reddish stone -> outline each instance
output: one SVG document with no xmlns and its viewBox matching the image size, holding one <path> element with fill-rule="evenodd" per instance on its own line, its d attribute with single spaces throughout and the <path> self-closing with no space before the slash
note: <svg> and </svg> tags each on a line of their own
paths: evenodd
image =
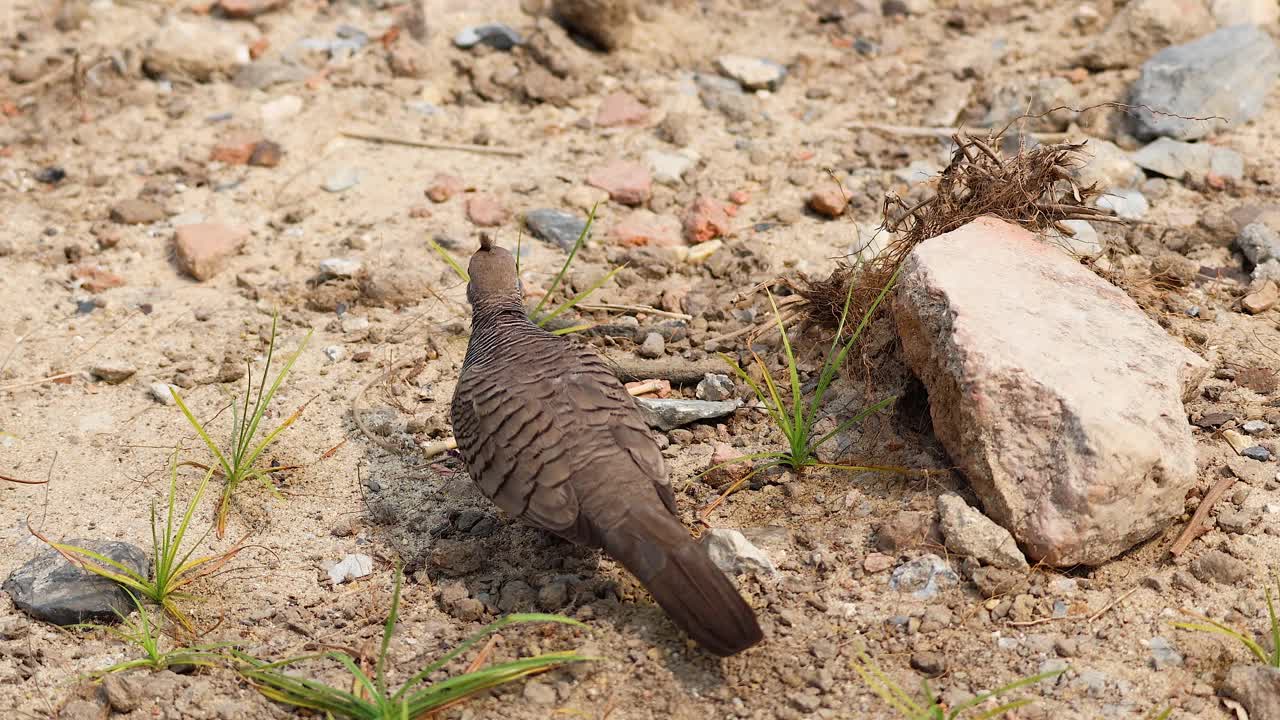
<svg viewBox="0 0 1280 720">
<path fill-rule="evenodd" d="M 429 207 L 425 205 L 415 205 L 409 209 L 409 217 L 413 219 L 421 219 L 431 217 L 432 213 Z"/>
<path fill-rule="evenodd" d="M 671 247 L 682 245 L 680 221 L 670 215 L 659 215 L 647 210 L 637 210 L 621 220 L 611 230 L 610 234 L 613 240 L 621 245 L 638 246 Z"/>
<path fill-rule="evenodd" d="M 643 164 L 630 161 L 619 160 L 594 168 L 588 175 L 586 183 L 604 190 L 609 193 L 611 199 L 621 204 L 635 206 L 647 202 L 651 196 L 652 179 L 649 169 Z"/>
<path fill-rule="evenodd" d="M 691 244 L 698 244 L 731 233 L 730 217 L 724 204 L 712 198 L 705 196 L 699 196 L 685 214 L 683 225 L 685 237 Z"/>
<path fill-rule="evenodd" d="M 465 184 L 461 178 L 450 174 L 440 173 L 434 176 L 425 192 L 428 198 L 437 203 L 444 203 L 465 189 Z"/>
<path fill-rule="evenodd" d="M 286 4 L 288 0 L 218 0 L 218 7 L 227 17 L 243 19 L 252 17 L 281 8 Z"/>
<path fill-rule="evenodd" d="M 824 187 L 813 192 L 808 199 L 808 206 L 815 212 L 829 218 L 839 217 L 844 211 L 847 205 L 847 200 L 843 192 L 837 187 Z"/>
<path fill-rule="evenodd" d="M 511 217 L 511 212 L 501 201 L 497 196 L 489 193 L 478 193 L 468 198 L 466 205 L 467 214 L 472 223 L 481 227 L 492 227 L 501 225 L 509 221 Z"/>
<path fill-rule="evenodd" d="M 229 165 L 244 165 L 248 163 L 257 145 L 263 140 L 260 134 L 250 131 L 238 131 L 227 136 L 214 147 L 210 155 L 210 160 L 220 162 Z"/>
<path fill-rule="evenodd" d="M 92 293 L 96 293 L 125 285 L 125 280 L 120 276 L 107 270 L 99 265 L 80 264 L 73 267 L 71 271 L 71 278 L 79 283 L 80 287 Z"/>
<path fill-rule="evenodd" d="M 270 39 L 266 36 L 261 36 L 249 46 L 250 58 L 255 60 L 265 55 L 270 46 Z"/>
<path fill-rule="evenodd" d="M 1280 288 L 1275 281 L 1267 280 L 1260 288 L 1244 297 L 1241 303 L 1246 312 L 1250 314 L 1260 314 L 1275 306 L 1280 300 Z"/>
<path fill-rule="evenodd" d="M 746 461 L 742 452 L 723 442 L 714 442 L 713 447 L 713 453 L 710 459 L 707 472 L 702 476 L 703 482 L 714 488 L 729 486 L 739 481 L 749 473 L 751 468 L 751 463 Z"/>
<path fill-rule="evenodd" d="M 602 127 L 610 127 L 634 125 L 644 125 L 649 119 L 649 109 L 631 94 L 619 91 L 610 94 L 604 98 L 598 110 L 596 118 L 596 125 Z"/>
<path fill-rule="evenodd" d="M 228 258 L 237 253 L 248 240 L 249 232 L 246 228 L 229 226 L 217 223 L 200 223 L 177 227 L 175 238 L 175 254 L 179 268 L 201 282 L 213 277 L 223 268 Z"/>
<path fill-rule="evenodd" d="M 264 140 L 256 144 L 248 160 L 248 164 L 252 166 L 267 167 L 276 167 L 282 159 L 283 151 L 280 145 L 271 141 Z"/>
<path fill-rule="evenodd" d="M 749 203 L 751 198 L 750 194 L 745 191 L 739 190 L 732 192 L 729 196 L 729 200 L 736 205 L 744 205 Z"/>
</svg>

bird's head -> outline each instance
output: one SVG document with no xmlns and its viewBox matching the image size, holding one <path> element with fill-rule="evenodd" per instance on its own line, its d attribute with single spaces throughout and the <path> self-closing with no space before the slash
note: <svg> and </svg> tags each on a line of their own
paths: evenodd
<svg viewBox="0 0 1280 720">
<path fill-rule="evenodd" d="M 469 281 L 467 288 L 467 301 L 474 306 L 493 301 L 509 301 L 520 302 L 519 281 L 514 257 L 509 251 L 496 245 L 491 236 L 486 233 L 481 235 L 480 249 L 473 254 L 468 267 Z"/>
</svg>

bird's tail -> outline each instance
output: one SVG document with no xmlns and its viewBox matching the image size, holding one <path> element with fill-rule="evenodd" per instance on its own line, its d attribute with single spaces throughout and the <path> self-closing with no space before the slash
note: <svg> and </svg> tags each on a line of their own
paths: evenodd
<svg viewBox="0 0 1280 720">
<path fill-rule="evenodd" d="M 605 533 L 603 549 L 634 575 L 650 592 L 675 623 L 705 649 L 719 656 L 730 656 L 751 647 L 762 639 L 762 633 L 753 610 L 738 592 L 727 576 L 716 566 L 702 547 L 690 537 L 686 528 L 662 507 L 633 510 L 624 522 Z"/>
</svg>

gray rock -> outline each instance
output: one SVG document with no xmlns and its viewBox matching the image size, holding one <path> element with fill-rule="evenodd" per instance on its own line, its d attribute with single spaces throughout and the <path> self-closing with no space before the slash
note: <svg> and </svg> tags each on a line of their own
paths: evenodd
<svg viewBox="0 0 1280 720">
<path fill-rule="evenodd" d="M 1213 582 L 1225 585 L 1235 585 L 1248 578 L 1250 571 L 1247 564 L 1219 550 L 1211 550 L 1206 552 L 1190 564 L 1191 573 L 1202 582 Z"/>
<path fill-rule="evenodd" d="M 638 355 L 643 358 L 650 359 L 661 357 L 665 351 L 665 341 L 662 335 L 656 332 L 649 332 L 644 339 L 637 351 Z"/>
<path fill-rule="evenodd" d="M 1221 693 L 1235 700 L 1243 706 L 1252 720 L 1280 720 L 1280 668 L 1269 667 L 1258 664 L 1242 664 L 1234 666 L 1229 670 L 1221 688 Z"/>
<path fill-rule="evenodd" d="M 743 122 L 751 119 L 756 113 L 754 98 L 744 93 L 740 85 L 734 80 L 716 75 L 697 74 L 695 80 L 703 105 L 709 109 L 718 111 L 732 122 Z"/>
<path fill-rule="evenodd" d="M 926 554 L 896 568 L 890 577 L 889 586 L 894 591 L 912 594 L 916 599 L 925 600 L 931 599 L 943 589 L 958 584 L 959 577 L 942 558 L 932 554 Z"/>
<path fill-rule="evenodd" d="M 735 389 L 733 381 L 726 374 L 708 373 L 703 378 L 696 386 L 695 393 L 697 399 L 709 401 L 723 401 L 733 399 L 735 395 Z"/>
<path fill-rule="evenodd" d="M 139 682 L 129 675 L 123 674 L 109 674 L 103 679 L 102 688 L 103 694 L 112 710 L 121 714 L 127 714 L 137 709 L 141 703 L 142 688 Z"/>
<path fill-rule="evenodd" d="M 272 59 L 262 58 L 241 67 L 236 73 L 232 81 L 235 86 L 242 89 L 267 89 L 277 85 L 304 82 L 313 72 L 305 67 L 287 62 Z"/>
<path fill-rule="evenodd" d="M 1244 160 L 1240 154 L 1227 148 L 1204 144 L 1182 142 L 1166 138 L 1160 138 L 1135 152 L 1131 158 L 1140 168 L 1171 178 L 1179 179 L 1189 175 L 1200 180 L 1210 173 L 1226 179 L 1241 180 L 1244 176 Z"/>
<path fill-rule="evenodd" d="M 1266 97 L 1280 73 L 1280 49 L 1267 33 L 1254 25 L 1237 25 L 1224 28 L 1186 44 L 1164 48 L 1143 64 L 1141 74 L 1131 91 L 1131 103 L 1182 117 L 1156 114 L 1141 106 L 1134 111 L 1135 133 L 1142 138 L 1169 137 L 1180 140 L 1192 140 L 1206 137 L 1228 127 L 1238 126 L 1260 114 Z M 1186 118 L 1218 116 L 1226 120 L 1195 120 Z"/>
<path fill-rule="evenodd" d="M 502 51 L 508 51 L 524 42 L 522 36 L 510 27 L 500 23 L 490 23 L 477 26 L 465 28 L 454 37 L 453 41 L 456 46 L 463 49 L 469 49 L 479 44 L 483 44 Z"/>
<path fill-rule="evenodd" d="M 1096 205 L 1100 208 L 1110 210 L 1117 216 L 1123 219 L 1135 220 L 1143 218 L 1150 209 L 1149 203 L 1144 195 L 1138 189 L 1113 189 L 1097 198 Z"/>
<path fill-rule="evenodd" d="M 1240 451 L 1241 455 L 1248 458 L 1262 462 L 1267 462 L 1271 461 L 1273 457 L 1271 452 L 1266 448 L 1259 445 L 1254 445 L 1246 448 Z"/>
<path fill-rule="evenodd" d="M 1270 428 L 1269 424 L 1260 420 L 1251 420 L 1242 424 L 1241 428 L 1245 433 L 1253 435 L 1267 432 Z"/>
<path fill-rule="evenodd" d="M 743 404 L 738 399 L 716 402 L 682 399 L 670 399 L 636 398 L 637 404 L 649 425 L 663 431 L 667 431 L 700 420 L 714 419 L 731 414 Z"/>
<path fill-rule="evenodd" d="M 760 576 L 771 577 L 778 575 L 779 571 L 769 555 L 751 542 L 738 530 L 723 528 L 717 528 L 708 532 L 702 542 L 707 554 L 717 566 L 727 573 L 733 574 L 752 573 Z"/>
<path fill-rule="evenodd" d="M 746 90 L 776 90 L 786 77 L 787 71 L 783 65 L 771 60 L 740 55 L 725 55 L 716 59 L 716 67 L 722 74 L 735 80 Z"/>
<path fill-rule="evenodd" d="M 979 124 L 984 127 L 1001 130 L 1016 120 L 1019 126 L 1031 130 L 1061 130 L 1079 115 L 1074 110 L 1054 108 L 1079 108 L 1083 106 L 1079 90 L 1071 81 L 1063 77 L 1055 76 L 1028 83 L 1024 77 L 996 89 L 986 116 Z"/>
<path fill-rule="evenodd" d="M 529 212 L 524 216 L 525 225 L 535 237 L 552 244 L 567 252 L 572 250 L 587 226 L 586 220 L 573 213 L 552 209 L 538 209 Z"/>
<path fill-rule="evenodd" d="M 1242 509 L 1238 510 L 1232 509 L 1222 509 L 1217 516 L 1217 527 L 1226 533 L 1248 534 L 1257 524 L 1260 519 L 1259 514 L 1253 510 Z"/>
<path fill-rule="evenodd" d="M 1027 571 L 1029 566 L 1011 534 L 964 501 L 958 494 L 946 493 L 938 497 L 937 504 L 940 520 L 940 526 L 948 549 L 963 556 L 971 557 L 986 565 L 1012 570 Z"/>
<path fill-rule="evenodd" d="M 972 578 L 983 598 L 990 598 L 1008 595 L 1025 582 L 1024 574 L 996 567 L 981 567 L 973 572 Z"/>
<path fill-rule="evenodd" d="M 497 604 L 500 611 L 507 613 L 532 610 L 537 600 L 537 594 L 529 584 L 521 580 L 512 580 L 503 584 Z"/>
<path fill-rule="evenodd" d="M 538 590 L 537 603 L 540 609 L 546 612 L 554 612 L 559 610 L 567 604 L 569 599 L 569 587 L 565 582 L 555 581 L 545 585 Z"/>
<path fill-rule="evenodd" d="M 1248 260 L 1255 265 L 1260 265 L 1274 259 L 1280 259 L 1280 235 L 1268 225 L 1260 222 L 1255 222 L 1247 225 L 1242 229 L 1236 241 L 1237 245 Z"/>
<path fill-rule="evenodd" d="M 1086 143 L 1082 151 L 1088 159 L 1085 163 L 1074 169 L 1072 173 L 1077 182 L 1083 186 L 1097 185 L 1101 190 L 1106 191 L 1117 188 L 1129 188 L 1137 185 L 1143 178 L 1143 174 L 1127 152 L 1109 141 L 1091 138 Z"/>
<path fill-rule="evenodd" d="M 341 167 L 332 172 L 325 180 L 322 187 L 325 191 L 332 193 L 337 193 L 342 192 L 355 186 L 360 182 L 360 174 L 359 169 L 352 167 Z"/>
<path fill-rule="evenodd" d="M 35 557 L 14 571 L 4 583 L 3 590 L 10 595 L 16 607 L 38 620 L 59 625 L 67 625 L 85 622 L 111 622 L 129 614 L 134 607 L 127 592 L 117 583 L 74 566 L 53 548 L 46 548 Z M 98 541 L 87 539 L 70 539 L 66 543 L 95 551 L 144 575 L 148 568 L 147 556 L 143 550 L 131 544 L 117 541 Z"/>
<path fill-rule="evenodd" d="M 1146 642 L 1151 652 L 1151 664 L 1157 671 L 1182 665 L 1183 657 L 1169 643 L 1167 639 L 1161 636 L 1156 636 Z"/>
</svg>

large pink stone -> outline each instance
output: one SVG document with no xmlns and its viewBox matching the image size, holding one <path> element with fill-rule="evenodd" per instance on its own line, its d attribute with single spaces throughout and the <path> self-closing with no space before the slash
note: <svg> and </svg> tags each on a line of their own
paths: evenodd
<svg viewBox="0 0 1280 720">
<path fill-rule="evenodd" d="M 991 218 L 984 218 L 918 245 L 907 258 L 893 306 L 907 361 L 928 388 L 935 433 L 972 484 L 988 516 L 1012 532 L 1030 560 L 1060 566 L 1100 564 L 1155 534 L 1183 512 L 1184 497 L 1195 481 L 1197 452 L 1181 401 L 1203 381 L 1208 363 L 1164 332 L 1127 295 L 1057 249 L 1019 227 Z"/>
</svg>

